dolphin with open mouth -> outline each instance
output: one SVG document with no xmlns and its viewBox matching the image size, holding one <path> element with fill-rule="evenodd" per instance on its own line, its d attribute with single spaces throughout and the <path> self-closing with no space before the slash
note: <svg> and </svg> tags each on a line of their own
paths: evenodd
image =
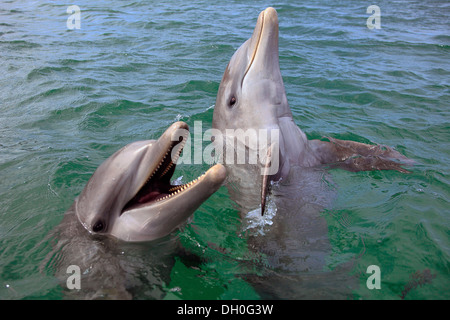
<svg viewBox="0 0 450 320">
<path fill-rule="evenodd" d="M 75 215 L 87 231 L 92 234 L 110 235 L 122 240 L 132 242 L 153 240 L 167 235 L 188 219 L 198 207 L 220 187 L 226 176 L 226 169 L 220 164 L 213 166 L 203 175 L 191 182 L 181 185 L 172 185 L 170 180 L 175 170 L 176 164 L 189 133 L 188 126 L 183 122 L 176 122 L 169 127 L 158 140 L 137 141 L 127 145 L 115 153 L 100 165 L 94 173 L 81 193 L 76 199 L 66 215 Z"/>
<path fill-rule="evenodd" d="M 49 234 L 52 243 L 52 249 L 43 261 L 42 267 L 48 269 L 61 283 L 65 298 L 74 299 L 131 299 L 138 288 L 144 287 L 151 298 L 160 299 L 165 295 L 163 287 L 170 275 L 170 266 L 174 263 L 173 255 L 181 250 L 177 237 L 172 231 L 182 226 L 198 207 L 220 188 L 226 177 L 226 168 L 220 164 L 212 166 L 205 174 L 190 182 L 180 185 L 173 185 L 171 181 L 176 165 L 189 134 L 189 128 L 185 122 L 175 122 L 156 140 L 138 141 L 129 144 L 117 151 L 102 163 L 95 171 L 60 223 Z M 74 289 L 69 283 L 76 275 L 71 275 L 67 270 L 74 267 L 79 267 L 79 287 Z"/>
</svg>

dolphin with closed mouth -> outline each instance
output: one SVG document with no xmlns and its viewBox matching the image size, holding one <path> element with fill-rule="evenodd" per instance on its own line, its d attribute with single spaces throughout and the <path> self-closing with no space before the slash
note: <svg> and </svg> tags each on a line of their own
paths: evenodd
<svg viewBox="0 0 450 320">
<path fill-rule="evenodd" d="M 345 299 L 351 297 L 351 289 L 358 287 L 358 279 L 349 273 L 355 260 L 330 264 L 331 244 L 329 240 L 329 227 L 322 210 L 330 208 L 337 193 L 326 168 L 340 168 L 352 171 L 371 170 L 395 170 L 407 172 L 401 165 L 412 164 L 410 160 L 391 148 L 331 138 L 327 141 L 308 140 L 305 134 L 295 123 L 287 99 L 279 64 L 278 46 L 279 32 L 277 11 L 273 8 L 266 8 L 259 16 L 252 36 L 237 49 L 226 68 L 218 90 L 213 116 L 212 126 L 215 131 L 212 139 L 227 169 L 227 185 L 230 196 L 238 206 L 242 220 L 242 228 L 247 236 L 248 249 L 259 257 L 251 261 L 258 271 L 242 274 L 263 298 L 302 299 L 315 299 L 322 298 Z M 249 161 L 256 148 L 259 159 L 256 163 Z M 246 157 L 244 163 L 237 161 L 240 149 Z M 266 131 L 265 137 L 271 136 L 270 140 L 261 138 L 260 131 Z M 266 196 L 268 203 L 266 211 Z"/>
<path fill-rule="evenodd" d="M 233 55 L 224 73 L 218 92 L 214 109 L 212 126 L 226 136 L 226 131 L 230 129 L 255 130 L 278 130 L 279 136 L 275 149 L 273 143 L 264 149 L 260 147 L 259 154 L 263 168 L 271 164 L 275 157 L 278 166 L 274 173 L 268 174 L 266 170 L 262 169 L 261 190 L 261 212 L 264 213 L 266 197 L 271 180 L 276 181 L 281 178 L 285 179 L 289 173 L 292 166 L 309 167 L 314 167 L 326 165 L 333 168 L 341 168 L 352 171 L 373 170 L 397 170 L 401 172 L 409 172 L 401 167 L 400 161 L 410 165 L 412 161 L 389 147 L 336 139 L 328 137 L 329 141 L 313 140 L 308 140 L 304 132 L 295 124 L 287 99 L 279 64 L 278 45 L 279 34 L 278 17 L 275 9 L 270 7 L 260 13 L 253 34 Z M 247 142 L 243 142 L 247 149 L 251 148 L 250 144 L 256 145 L 259 141 Z M 233 171 L 238 167 L 231 163 Z"/>
<path fill-rule="evenodd" d="M 173 263 L 172 254 L 179 250 L 178 239 L 172 235 L 172 231 L 181 226 L 203 202 L 219 189 L 226 177 L 226 168 L 220 164 L 212 166 L 206 173 L 194 180 L 182 185 L 172 185 L 171 179 L 176 167 L 176 163 L 188 138 L 189 128 L 185 122 L 175 122 L 156 140 L 150 140 L 133 142 L 120 149 L 103 162 L 95 171 L 80 194 L 66 213 L 62 221 L 50 234 L 51 239 L 57 240 L 44 262 L 43 266 L 53 270 L 56 277 L 63 283 L 70 278 L 66 271 L 69 266 L 79 267 L 81 280 L 80 290 L 65 290 L 66 295 L 71 298 L 104 299 L 132 299 L 132 294 L 128 289 L 128 278 L 132 278 L 132 287 L 139 283 L 153 298 L 161 299 L 164 295 L 162 275 L 171 271 L 169 266 Z M 134 245 L 137 241 L 141 245 Z"/>
</svg>

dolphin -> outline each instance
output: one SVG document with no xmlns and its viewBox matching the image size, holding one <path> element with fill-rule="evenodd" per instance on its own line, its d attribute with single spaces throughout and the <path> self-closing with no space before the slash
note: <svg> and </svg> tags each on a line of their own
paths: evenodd
<svg viewBox="0 0 450 320">
<path fill-rule="evenodd" d="M 124 255 L 125 251 L 140 251 L 135 247 L 130 247 L 127 243 L 146 242 L 141 246 L 157 252 L 157 248 L 168 246 L 172 248 L 163 251 L 172 251 L 174 242 L 162 239 L 182 225 L 204 201 L 208 199 L 222 184 L 226 177 L 226 168 L 220 164 L 212 166 L 206 173 L 194 180 L 182 185 L 172 185 L 170 180 L 175 170 L 177 161 L 188 138 L 189 128 L 185 122 L 175 122 L 156 140 L 150 140 L 133 142 L 120 149 L 103 162 L 95 171 L 80 194 L 66 213 L 61 223 L 50 234 L 57 241 L 45 262 L 52 269 L 56 269 L 57 278 L 63 281 L 68 279 L 67 268 L 72 265 L 78 266 L 83 274 L 80 293 L 84 298 L 111 298 L 115 299 L 130 298 L 130 293 L 125 289 L 126 277 L 130 277 L 129 270 L 137 269 Z M 168 257 L 166 253 L 158 256 L 155 252 L 156 256 L 151 258 L 151 264 L 144 262 L 139 263 L 143 268 L 152 269 L 151 265 L 162 265 L 166 270 L 168 265 L 162 257 Z M 150 255 L 140 253 L 129 259 L 139 261 Z M 120 247 L 128 249 L 123 251 Z"/>
<path fill-rule="evenodd" d="M 167 129 L 158 140 L 151 140 L 134 142 L 124 147 L 115 153 L 99 166 L 90 179 L 84 189 L 74 202 L 69 212 L 75 214 L 81 223 L 89 233 L 96 234 L 109 235 L 125 241 L 148 241 L 163 237 L 171 232 L 181 224 L 210 196 L 220 187 L 226 176 L 226 171 L 223 165 L 219 164 L 212 167 L 203 175 L 193 181 L 183 185 L 171 185 L 170 181 L 175 169 L 175 164 L 187 139 L 188 127 L 184 122 L 176 122 Z"/>
<path fill-rule="evenodd" d="M 257 253 L 253 262 L 258 271 L 243 275 L 263 298 L 295 299 L 300 298 L 351 298 L 350 290 L 358 286 L 358 279 L 348 274 L 354 261 L 339 264 L 329 272 L 329 261 L 332 248 L 328 236 L 328 226 L 322 210 L 330 207 L 337 193 L 326 169 L 339 168 L 352 171 L 371 170 L 395 170 L 409 172 L 401 166 L 411 164 L 411 160 L 389 147 L 335 139 L 328 136 L 327 141 L 308 140 L 304 132 L 295 124 L 287 99 L 279 64 L 278 47 L 279 34 L 278 17 L 275 9 L 270 7 L 260 13 L 252 36 L 239 47 L 228 63 L 219 86 L 213 114 L 212 126 L 214 131 L 212 140 L 219 155 L 218 162 L 222 161 L 227 169 L 227 184 L 230 196 L 238 206 L 242 220 L 242 229 L 247 236 L 249 250 Z M 258 158 L 256 162 L 249 161 L 255 150 Z M 243 151 L 244 161 L 239 162 L 239 150 Z M 260 131 L 266 131 L 266 139 L 262 139 Z"/>
<path fill-rule="evenodd" d="M 286 178 L 293 166 L 308 167 L 327 166 L 333 168 L 341 168 L 352 171 L 373 170 L 397 170 L 401 172 L 409 172 L 400 165 L 413 162 L 388 146 L 372 145 L 326 137 L 330 141 L 308 140 L 304 132 L 295 123 L 287 99 L 279 64 L 278 46 L 279 36 L 278 16 L 274 8 L 270 7 L 260 13 L 252 36 L 238 48 L 232 57 L 224 73 L 219 87 L 214 109 L 212 125 L 214 129 L 219 130 L 223 136 L 227 137 L 226 130 L 240 129 L 246 132 L 264 130 L 277 130 L 276 149 L 273 142 L 265 147 L 259 146 L 258 154 L 261 159 L 259 164 L 263 167 L 261 173 L 261 212 L 264 213 L 266 198 L 271 181 L 275 181 Z M 274 159 L 278 167 L 269 174 L 265 168 L 269 165 L 273 165 Z M 243 148 L 252 148 L 251 144 L 258 145 L 261 141 L 248 142 L 248 138 Z M 225 146 L 230 144 L 224 141 Z M 228 151 L 224 148 L 224 154 Z"/>
</svg>

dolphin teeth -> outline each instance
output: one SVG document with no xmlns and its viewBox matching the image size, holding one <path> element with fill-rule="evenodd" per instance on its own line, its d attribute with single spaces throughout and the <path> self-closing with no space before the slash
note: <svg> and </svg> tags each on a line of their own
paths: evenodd
<svg viewBox="0 0 450 320">
<path fill-rule="evenodd" d="M 181 193 L 190 188 L 202 179 L 206 174 L 206 172 L 197 178 L 185 184 L 174 186 L 168 190 L 169 194 L 155 201 L 156 202 L 157 202 L 169 199 L 178 194 Z"/>
<path fill-rule="evenodd" d="M 173 162 L 171 162 L 163 172 L 161 175 L 161 177 L 165 175 L 172 167 L 173 166 Z"/>
<path fill-rule="evenodd" d="M 161 174 L 160 177 L 164 176 L 173 166 L 177 161 L 179 158 L 184 146 L 186 142 L 188 137 L 188 133 L 183 135 L 183 139 L 179 148 L 175 154 L 171 156 L 173 157 L 172 158 L 170 162 L 166 168 Z M 178 145 L 178 144 L 167 150 L 165 155 L 160 165 L 162 165 L 164 161 L 171 151 L 173 151 L 173 148 Z"/>
</svg>

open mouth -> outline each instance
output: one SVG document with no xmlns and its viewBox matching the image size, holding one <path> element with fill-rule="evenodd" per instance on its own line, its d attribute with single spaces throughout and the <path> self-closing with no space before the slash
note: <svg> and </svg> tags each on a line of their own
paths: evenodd
<svg viewBox="0 0 450 320">
<path fill-rule="evenodd" d="M 186 190 L 199 181 L 204 175 L 186 184 L 180 185 L 172 185 L 170 181 L 176 168 L 176 163 L 187 140 L 187 135 L 180 137 L 179 141 L 173 141 L 167 150 L 164 156 L 154 171 L 150 174 L 148 179 L 137 193 L 125 206 L 122 210 L 122 213 L 134 209 L 141 207 L 145 207 L 157 202 L 166 200 L 181 192 Z"/>
</svg>

